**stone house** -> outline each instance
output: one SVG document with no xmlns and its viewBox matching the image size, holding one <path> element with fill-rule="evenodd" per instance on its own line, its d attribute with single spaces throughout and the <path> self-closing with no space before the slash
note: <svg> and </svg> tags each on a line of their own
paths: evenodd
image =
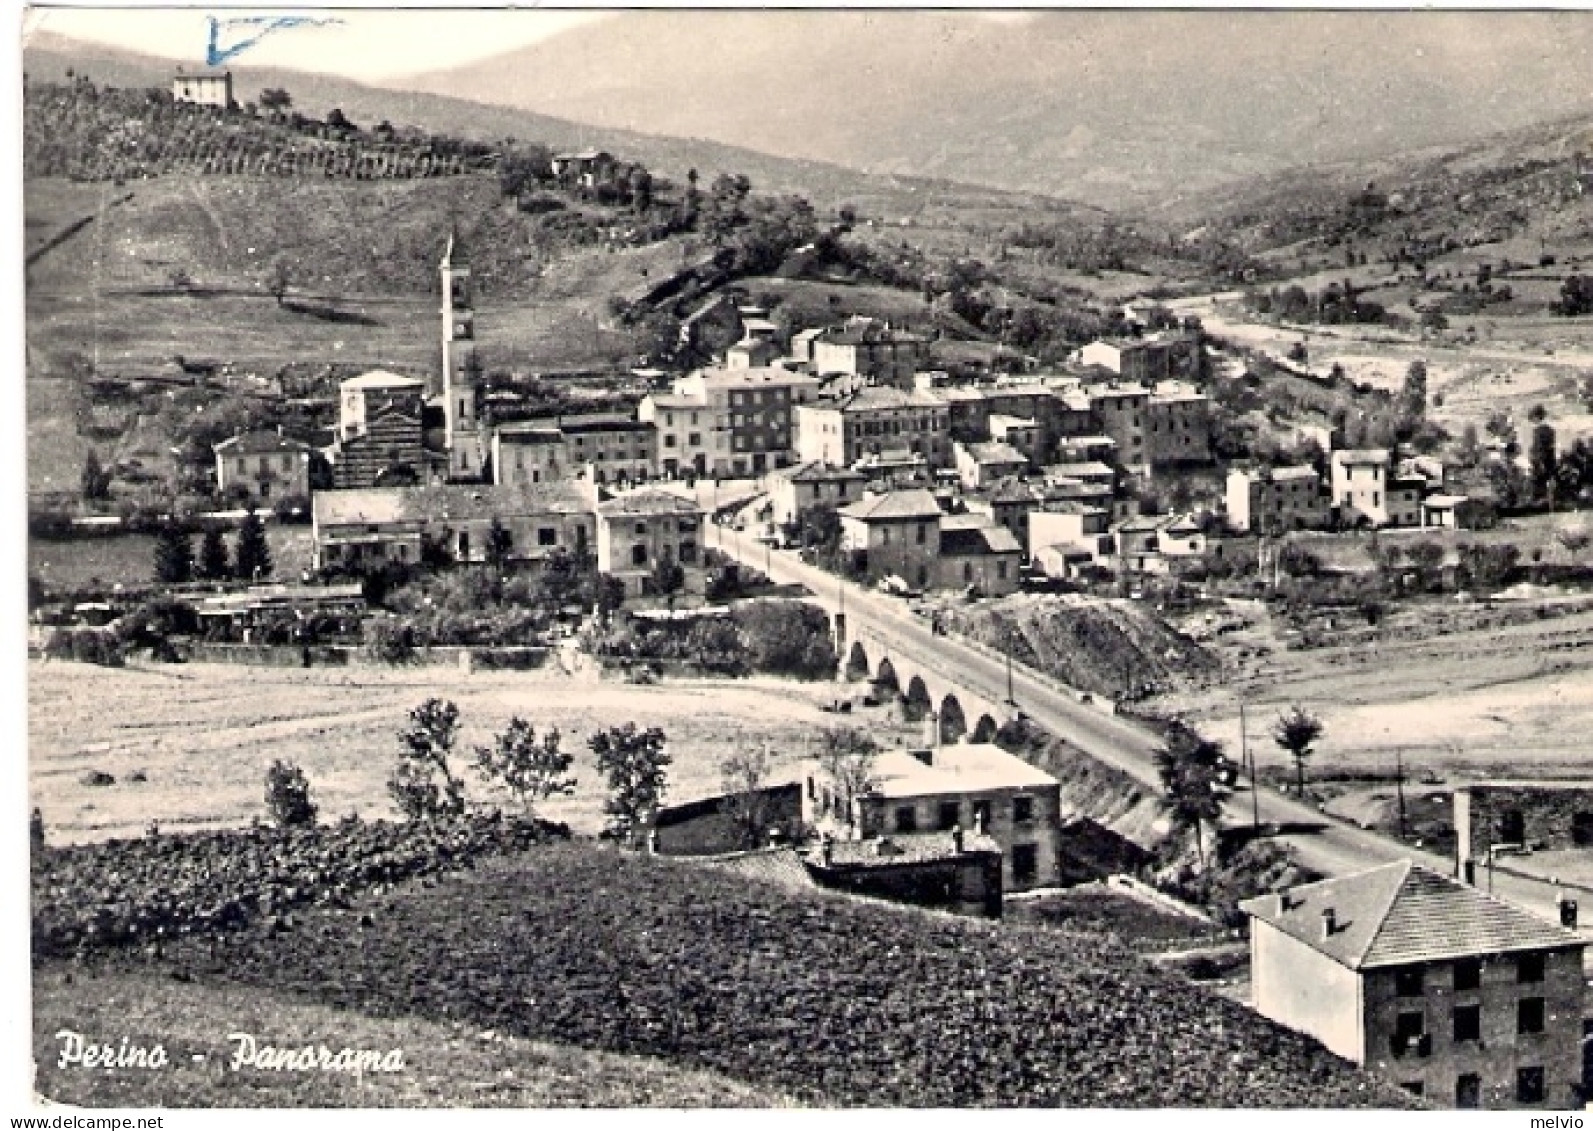
<svg viewBox="0 0 1593 1131">
<path fill-rule="evenodd" d="M 932 468 L 950 467 L 953 463 L 947 403 L 935 394 L 884 387 L 867 387 L 837 400 L 807 404 L 797 409 L 797 448 L 800 460 L 850 467 L 872 456 L 877 460 L 916 457 Z"/>
<path fill-rule="evenodd" d="M 266 504 L 292 497 L 306 498 L 310 494 L 309 473 L 311 449 L 308 445 L 273 431 L 254 431 L 235 436 L 217 444 L 214 449 L 218 490 L 223 494 L 240 486 L 254 499 Z"/>
<path fill-rule="evenodd" d="M 684 567 L 685 583 L 681 592 L 685 597 L 702 596 L 704 583 L 703 563 L 704 511 L 695 501 L 664 490 L 645 489 L 614 497 L 598 505 L 596 538 L 598 570 L 622 580 L 627 597 L 643 596 L 655 567 L 661 560 L 670 559 Z"/>
<path fill-rule="evenodd" d="M 894 575 L 911 585 L 925 588 L 932 584 L 940 551 L 940 526 L 943 513 L 933 494 L 922 488 L 868 496 L 841 509 L 842 535 L 841 548 L 860 557 L 864 574 L 870 582 Z"/>
<path fill-rule="evenodd" d="M 1331 512 L 1319 475 L 1311 466 L 1268 469 L 1231 469 L 1226 480 L 1225 500 L 1228 523 L 1236 532 L 1263 533 L 1326 528 L 1330 523 Z"/>
<path fill-rule="evenodd" d="M 1004 596 L 1017 590 L 1023 547 L 1010 531 L 984 515 L 974 513 L 944 517 L 941 521 L 940 552 L 932 580 L 935 588 L 950 589 L 973 588 L 985 596 Z"/>
<path fill-rule="evenodd" d="M 805 512 L 824 507 L 839 509 L 861 499 L 866 478 L 863 474 L 844 468 L 830 467 L 817 463 L 803 463 L 771 472 L 767 480 L 772 507 L 772 520 L 778 528 L 796 522 Z"/>
<path fill-rule="evenodd" d="M 1582 1107 L 1583 941 L 1577 934 L 1455 880 L 1405 861 L 1244 901 L 1240 906 L 1249 914 L 1253 1007 L 1265 1017 L 1314 1037 L 1338 1055 L 1385 1076 L 1439 1107 L 1559 1109 Z"/>
</svg>

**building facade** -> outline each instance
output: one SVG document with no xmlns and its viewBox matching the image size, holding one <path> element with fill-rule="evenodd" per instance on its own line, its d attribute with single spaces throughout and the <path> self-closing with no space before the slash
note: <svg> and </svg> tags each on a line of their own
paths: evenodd
<svg viewBox="0 0 1593 1131">
<path fill-rule="evenodd" d="M 703 589 L 703 564 L 704 512 L 697 503 L 680 495 L 657 489 L 643 489 L 614 497 L 597 506 L 596 546 L 599 571 L 617 578 L 624 584 L 627 598 L 646 595 L 650 579 L 661 560 L 673 561 L 681 566 L 685 574 L 682 596 L 701 596 Z"/>
<path fill-rule="evenodd" d="M 230 71 L 187 73 L 179 69 L 172 81 L 172 97 L 175 102 L 227 110 L 235 105 L 233 94 L 233 77 Z"/>
<path fill-rule="evenodd" d="M 947 404 L 934 394 L 883 387 L 869 387 L 837 401 L 805 405 L 797 410 L 797 451 L 802 461 L 850 467 L 867 458 L 919 457 L 934 469 L 953 465 Z"/>
<path fill-rule="evenodd" d="M 930 341 L 924 336 L 895 329 L 887 324 L 858 317 L 839 329 L 827 331 L 813 338 L 810 345 L 813 370 L 820 375 L 846 375 L 866 378 L 881 384 L 903 389 L 912 389 L 915 373 L 930 368 Z"/>
<path fill-rule="evenodd" d="M 214 447 L 218 490 L 223 494 L 240 488 L 247 491 L 250 497 L 263 503 L 271 503 L 284 498 L 308 496 L 310 492 L 309 475 L 310 449 L 308 445 L 275 432 L 256 431 L 235 436 L 218 444 Z"/>
<path fill-rule="evenodd" d="M 798 521 L 803 514 L 824 507 L 839 509 L 861 500 L 866 477 L 860 473 L 844 468 L 830 467 L 816 463 L 803 463 L 771 473 L 768 480 L 772 511 L 772 520 L 776 526 L 785 526 Z"/>
<path fill-rule="evenodd" d="M 842 527 L 841 549 L 860 557 L 865 574 L 871 582 L 892 575 L 921 588 L 929 587 L 937 575 L 937 560 L 940 554 L 940 523 L 942 512 L 933 495 L 927 490 L 915 489 L 870 496 L 839 510 Z"/>
<path fill-rule="evenodd" d="M 469 267 L 456 236 L 450 235 L 440 265 L 442 304 L 442 396 L 449 479 L 469 482 L 482 479 L 488 451 L 482 433 L 480 414 L 480 365 L 476 353 L 473 304 Z"/>
<path fill-rule="evenodd" d="M 1325 528 L 1331 522 L 1328 500 L 1322 489 L 1321 478 L 1313 468 L 1305 466 L 1270 469 L 1232 469 L 1226 480 L 1225 500 L 1228 523 L 1236 532 L 1266 533 Z"/>
<path fill-rule="evenodd" d="M 1319 1039 L 1330 1051 L 1382 1074 L 1439 1107 L 1556 1109 L 1582 1107 L 1583 941 L 1574 933 L 1457 881 L 1408 862 L 1399 863 L 1246 901 L 1241 906 L 1251 917 L 1252 995 L 1258 1013 Z"/>
</svg>

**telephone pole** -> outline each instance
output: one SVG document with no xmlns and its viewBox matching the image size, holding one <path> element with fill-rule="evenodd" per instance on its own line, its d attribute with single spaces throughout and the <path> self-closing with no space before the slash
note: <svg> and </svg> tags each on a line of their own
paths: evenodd
<svg viewBox="0 0 1593 1131">
<path fill-rule="evenodd" d="M 1254 759 L 1248 744 L 1248 734 L 1244 701 L 1239 703 L 1240 719 L 1241 759 L 1245 762 L 1251 782 L 1253 828 L 1255 836 L 1260 837 L 1259 805 L 1259 790 Z"/>
<path fill-rule="evenodd" d="M 1403 786 L 1405 779 L 1402 760 L 1402 748 L 1396 747 L 1396 784 L 1399 830 L 1399 835 L 1402 841 L 1407 838 L 1407 815 L 1405 795 Z"/>
</svg>

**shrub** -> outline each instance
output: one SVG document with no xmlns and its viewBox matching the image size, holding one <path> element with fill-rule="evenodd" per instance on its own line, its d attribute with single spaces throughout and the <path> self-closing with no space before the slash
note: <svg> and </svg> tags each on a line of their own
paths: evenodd
<svg viewBox="0 0 1593 1131">
<path fill-rule="evenodd" d="M 393 665 L 412 663 L 416 657 L 413 630 L 408 624 L 395 618 L 381 617 L 367 620 L 362 629 L 367 654 L 376 661 Z"/>
<path fill-rule="evenodd" d="M 504 731 L 497 735 L 492 746 L 478 746 L 475 750 L 477 765 L 484 776 L 505 786 L 517 799 L 528 816 L 532 812 L 534 803 L 556 795 L 573 793 L 576 779 L 567 776 L 573 756 L 561 750 L 561 734 L 556 728 L 549 728 L 539 739 L 533 726 L 519 716 L 513 716 Z"/>
<path fill-rule="evenodd" d="M 279 827 L 286 828 L 291 827 L 312 826 L 316 823 L 317 807 L 311 800 L 309 783 L 301 768 L 295 764 L 279 759 L 273 762 L 266 774 L 265 802 L 272 818 Z"/>
<path fill-rule="evenodd" d="M 612 727 L 594 734 L 588 741 L 612 792 L 603 807 L 610 819 L 604 835 L 636 845 L 645 830 L 649 829 L 665 793 L 667 769 L 671 763 L 663 730 L 655 727 L 640 731 L 632 722 L 620 727 Z"/>
<path fill-rule="evenodd" d="M 460 815 L 465 809 L 464 784 L 452 772 L 447 759 L 458 737 L 458 708 L 452 701 L 430 698 L 409 712 L 409 722 L 400 733 L 400 754 L 398 763 L 389 779 L 388 790 L 398 807 L 411 820 Z"/>
</svg>

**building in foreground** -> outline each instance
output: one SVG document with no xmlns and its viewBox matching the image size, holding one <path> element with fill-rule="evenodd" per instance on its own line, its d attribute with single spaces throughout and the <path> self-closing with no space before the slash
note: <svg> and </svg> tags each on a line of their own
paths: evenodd
<svg viewBox="0 0 1593 1131">
<path fill-rule="evenodd" d="M 704 583 L 702 542 L 705 520 L 703 508 L 691 499 L 660 489 L 644 489 L 617 496 L 597 505 L 597 561 L 599 572 L 614 576 L 624 584 L 627 597 L 645 596 L 650 580 L 660 562 L 668 559 L 681 566 L 685 576 L 680 595 L 701 597 Z"/>
<path fill-rule="evenodd" d="M 1056 885 L 1059 873 L 1060 786 L 1056 779 L 995 745 L 982 743 L 957 743 L 910 750 L 887 750 L 874 759 L 872 788 L 845 806 L 835 785 L 816 768 L 804 784 L 804 823 L 809 827 L 840 834 L 841 840 L 856 841 L 914 837 L 921 833 L 958 831 L 993 841 L 1002 854 L 1002 891 L 1015 892 Z M 831 859 L 859 860 L 860 850 L 848 849 Z"/>
<path fill-rule="evenodd" d="M 1583 1006 L 1583 940 L 1573 932 L 1453 879 L 1406 861 L 1245 901 L 1241 906 L 1250 916 L 1253 1005 L 1263 1016 L 1315 1037 L 1334 1053 L 1386 1076 L 1441 1108 L 1581 1108 Z"/>
</svg>

